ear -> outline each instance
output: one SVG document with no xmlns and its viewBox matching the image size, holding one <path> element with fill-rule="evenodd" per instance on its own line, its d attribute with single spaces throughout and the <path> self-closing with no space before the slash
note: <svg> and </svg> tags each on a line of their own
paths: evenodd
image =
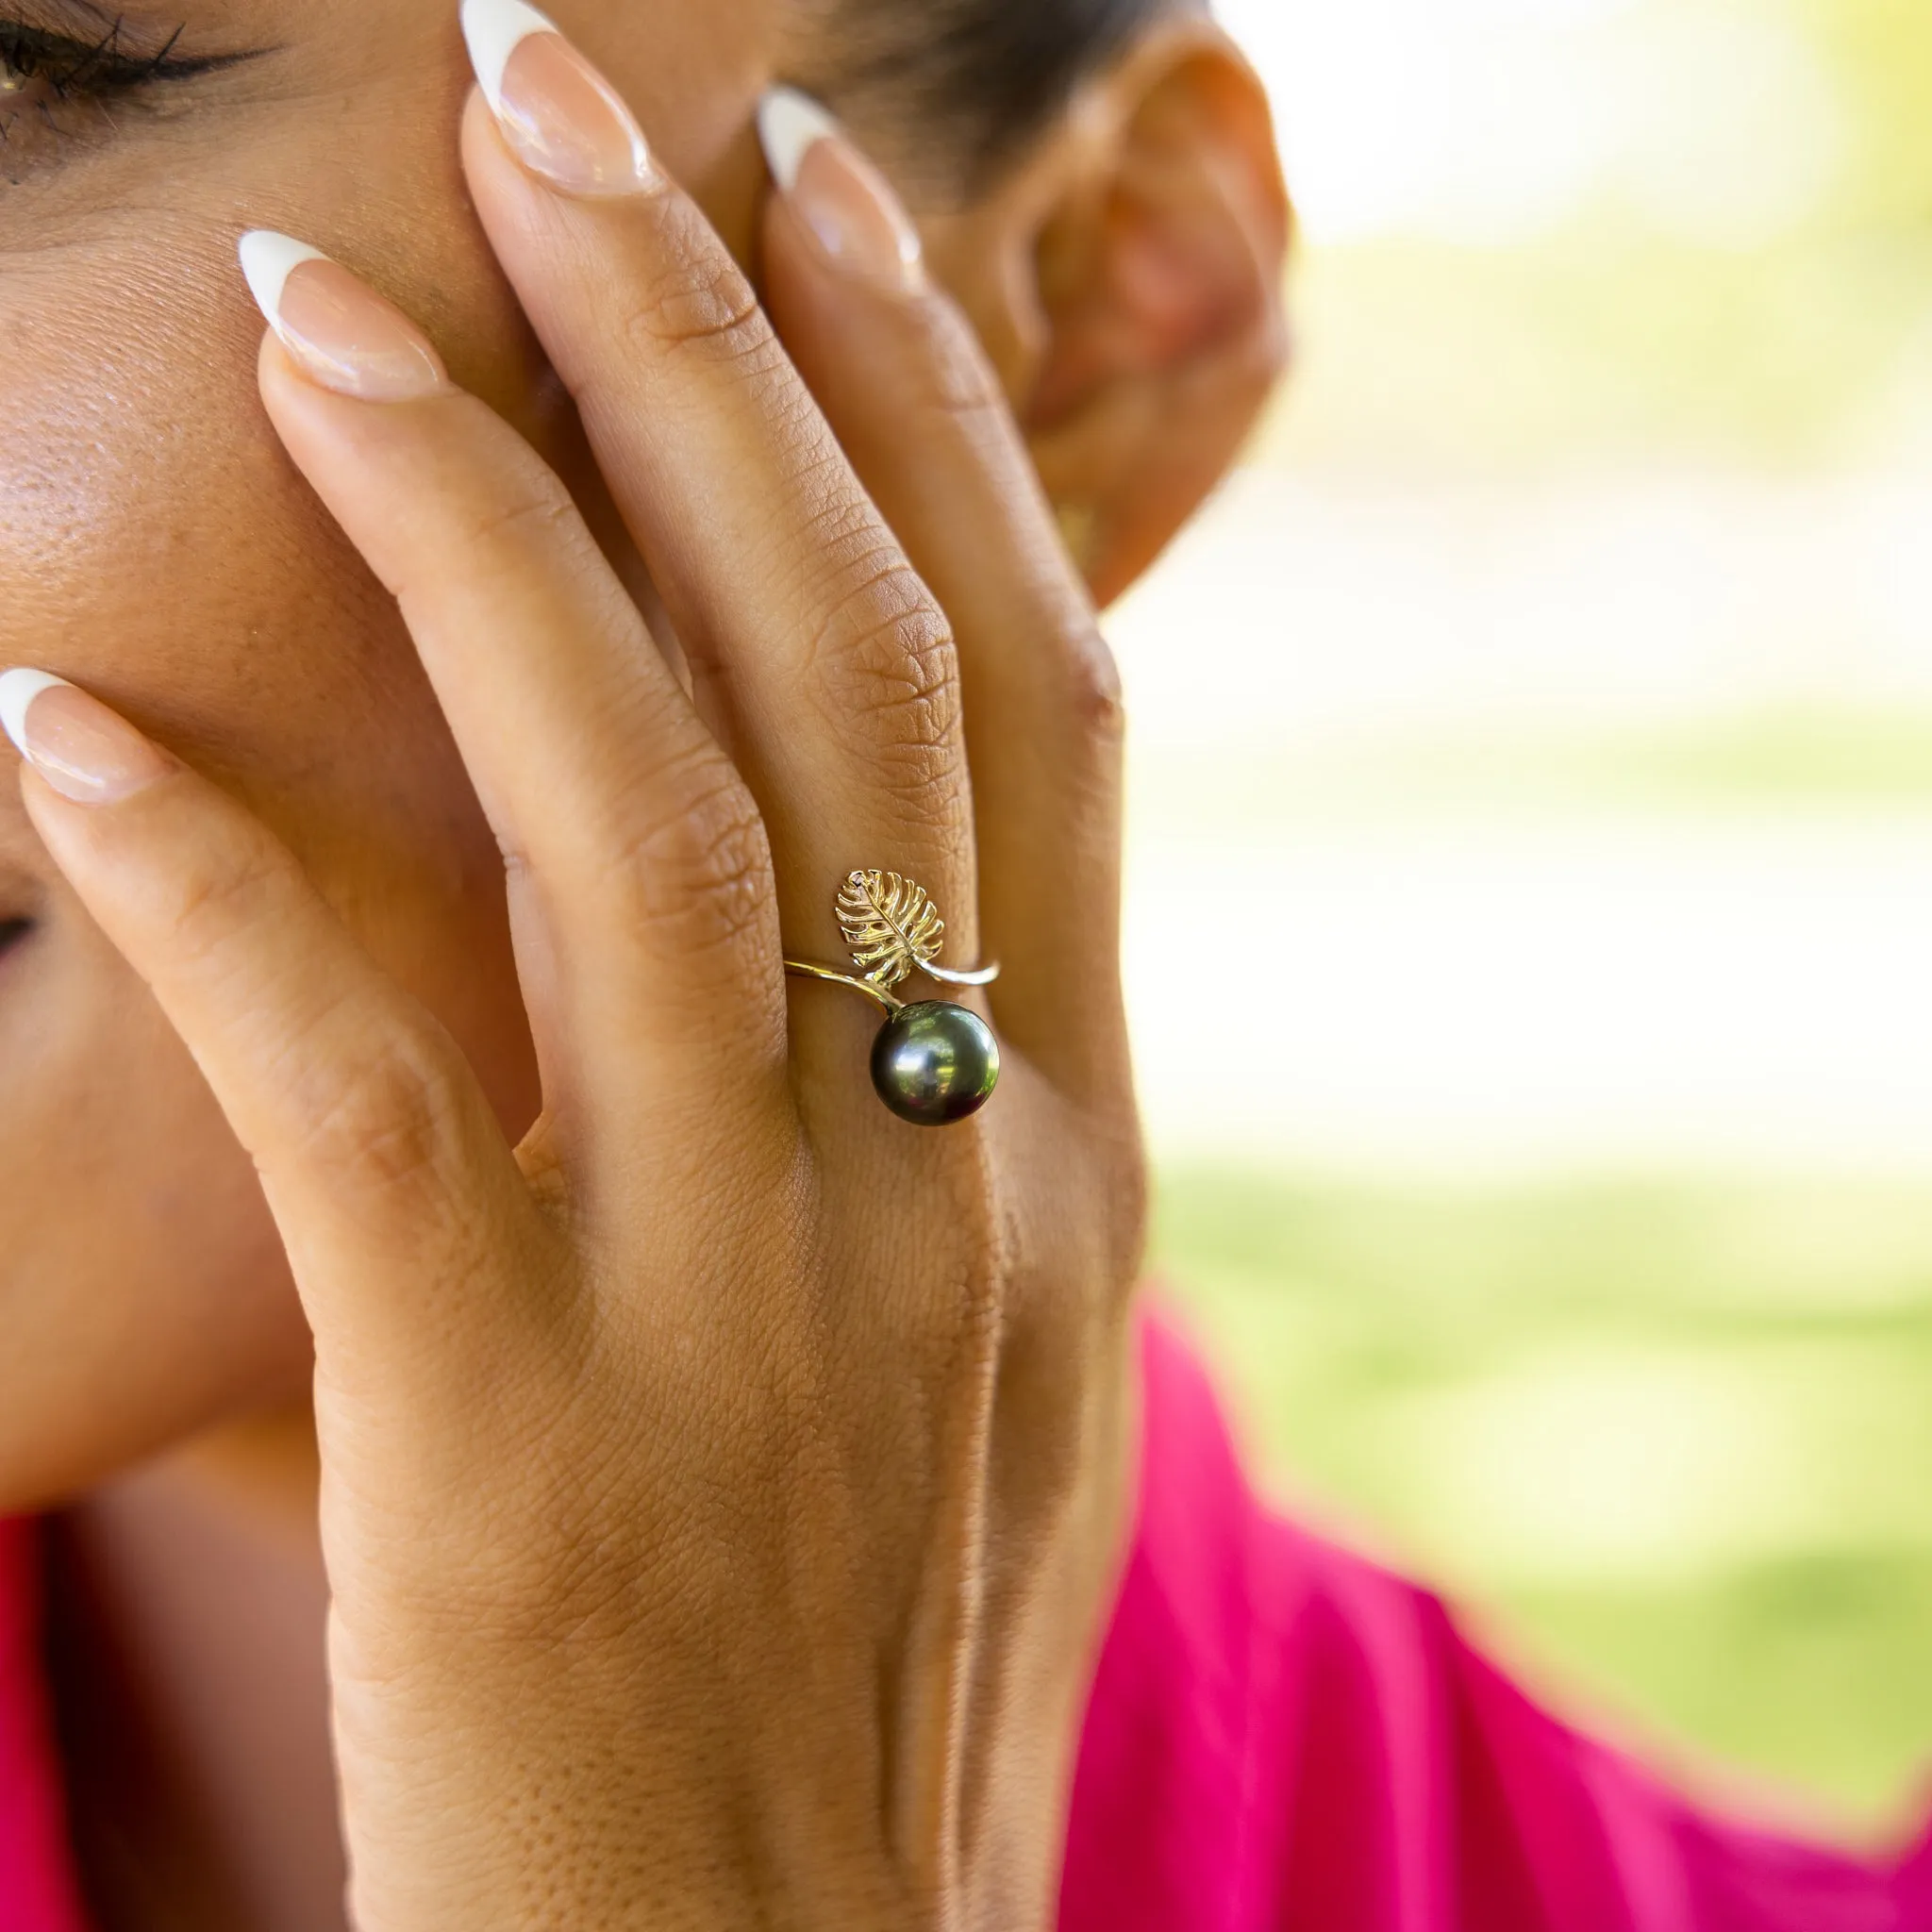
<svg viewBox="0 0 1932 1932">
<path fill-rule="evenodd" d="M 964 302 L 1006 382 L 1069 541 L 1101 603 L 1110 602 L 1148 567 L 1227 471 L 1286 363 L 1285 267 L 1293 227 L 1266 95 L 1255 73 L 1213 24 L 1194 19 L 1156 30 L 1085 89 L 1053 134 L 984 202 L 934 226 L 935 263 Z"/>
</svg>

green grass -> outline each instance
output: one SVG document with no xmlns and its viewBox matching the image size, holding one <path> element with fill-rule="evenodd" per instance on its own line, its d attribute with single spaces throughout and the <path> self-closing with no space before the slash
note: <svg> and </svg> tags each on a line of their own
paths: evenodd
<svg viewBox="0 0 1932 1932">
<path fill-rule="evenodd" d="M 1796 1792 L 1832 1827 L 1868 1835 L 1900 1827 L 1932 1760 L 1932 1203 L 1904 1187 L 1614 1181 L 1518 1192 L 1386 1191 L 1186 1170 L 1165 1175 L 1157 1245 L 1159 1263 L 1224 1380 L 1266 1481 L 1293 1508 L 1443 1586 L 1474 1608 L 1509 1658 L 1571 1708 L 1679 1767 L 1725 1768 Z"/>
</svg>

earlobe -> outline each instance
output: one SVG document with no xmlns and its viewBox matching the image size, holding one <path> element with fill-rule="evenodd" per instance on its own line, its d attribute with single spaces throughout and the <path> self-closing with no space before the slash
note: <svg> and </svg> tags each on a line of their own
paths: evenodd
<svg viewBox="0 0 1932 1932">
<path fill-rule="evenodd" d="M 1152 37 L 1105 77 L 1077 117 L 1079 150 L 1064 192 L 1038 235 L 1034 311 L 1041 347 L 1021 410 L 1042 478 L 1060 510 L 1063 531 L 1101 601 L 1110 601 L 1150 564 L 1226 472 L 1286 362 L 1284 271 L 1292 226 L 1265 94 L 1250 67 L 1212 25 L 1187 23 Z"/>
</svg>

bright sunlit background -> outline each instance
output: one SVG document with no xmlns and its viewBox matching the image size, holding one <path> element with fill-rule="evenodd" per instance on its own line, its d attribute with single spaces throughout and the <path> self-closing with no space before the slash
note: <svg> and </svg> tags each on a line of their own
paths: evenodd
<svg viewBox="0 0 1932 1932">
<path fill-rule="evenodd" d="M 1804 1795 L 1825 1823 L 1872 1837 L 1902 1826 L 1932 1764 L 1932 8 L 1922 0 L 1224 0 L 1275 93 L 1304 225 L 1298 379 L 1235 485 L 1114 626 L 1136 723 L 1130 963 L 1145 1096 L 1166 1184 L 1160 1256 L 1234 1391 L 1257 1455 L 1294 1507 L 1454 1589 L 1535 1683 L 1693 1776 L 1721 1766 Z M 1208 929 L 1224 988 L 1203 983 Z"/>
</svg>

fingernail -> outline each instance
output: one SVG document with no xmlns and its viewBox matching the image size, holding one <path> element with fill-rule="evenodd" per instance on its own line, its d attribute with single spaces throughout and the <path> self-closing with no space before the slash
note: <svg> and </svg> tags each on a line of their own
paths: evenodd
<svg viewBox="0 0 1932 1932">
<path fill-rule="evenodd" d="M 22 668 L 0 674 L 0 725 L 22 755 L 55 791 L 77 804 L 96 806 L 116 804 L 145 789 L 171 770 L 171 761 L 137 730 L 97 700 L 64 680 L 43 672 Z"/>
<path fill-rule="evenodd" d="M 770 172 L 830 259 L 859 274 L 910 290 L 924 280 L 923 251 L 919 234 L 883 175 L 843 132 L 835 119 L 816 102 L 792 89 L 770 90 L 759 106 L 758 127 Z"/>
<path fill-rule="evenodd" d="M 242 269 L 258 305 L 290 355 L 317 384 L 333 391 L 368 401 L 392 403 L 421 399 L 450 388 L 442 359 L 420 329 L 398 309 L 344 268 L 307 244 L 273 231 L 258 230 L 243 235 L 238 247 Z"/>
<path fill-rule="evenodd" d="M 525 165 L 566 193 L 585 197 L 623 196 L 649 187 L 657 177 L 642 132 L 622 97 L 543 14 L 521 0 L 463 0 L 462 24 L 477 80 L 511 147 Z"/>
</svg>

